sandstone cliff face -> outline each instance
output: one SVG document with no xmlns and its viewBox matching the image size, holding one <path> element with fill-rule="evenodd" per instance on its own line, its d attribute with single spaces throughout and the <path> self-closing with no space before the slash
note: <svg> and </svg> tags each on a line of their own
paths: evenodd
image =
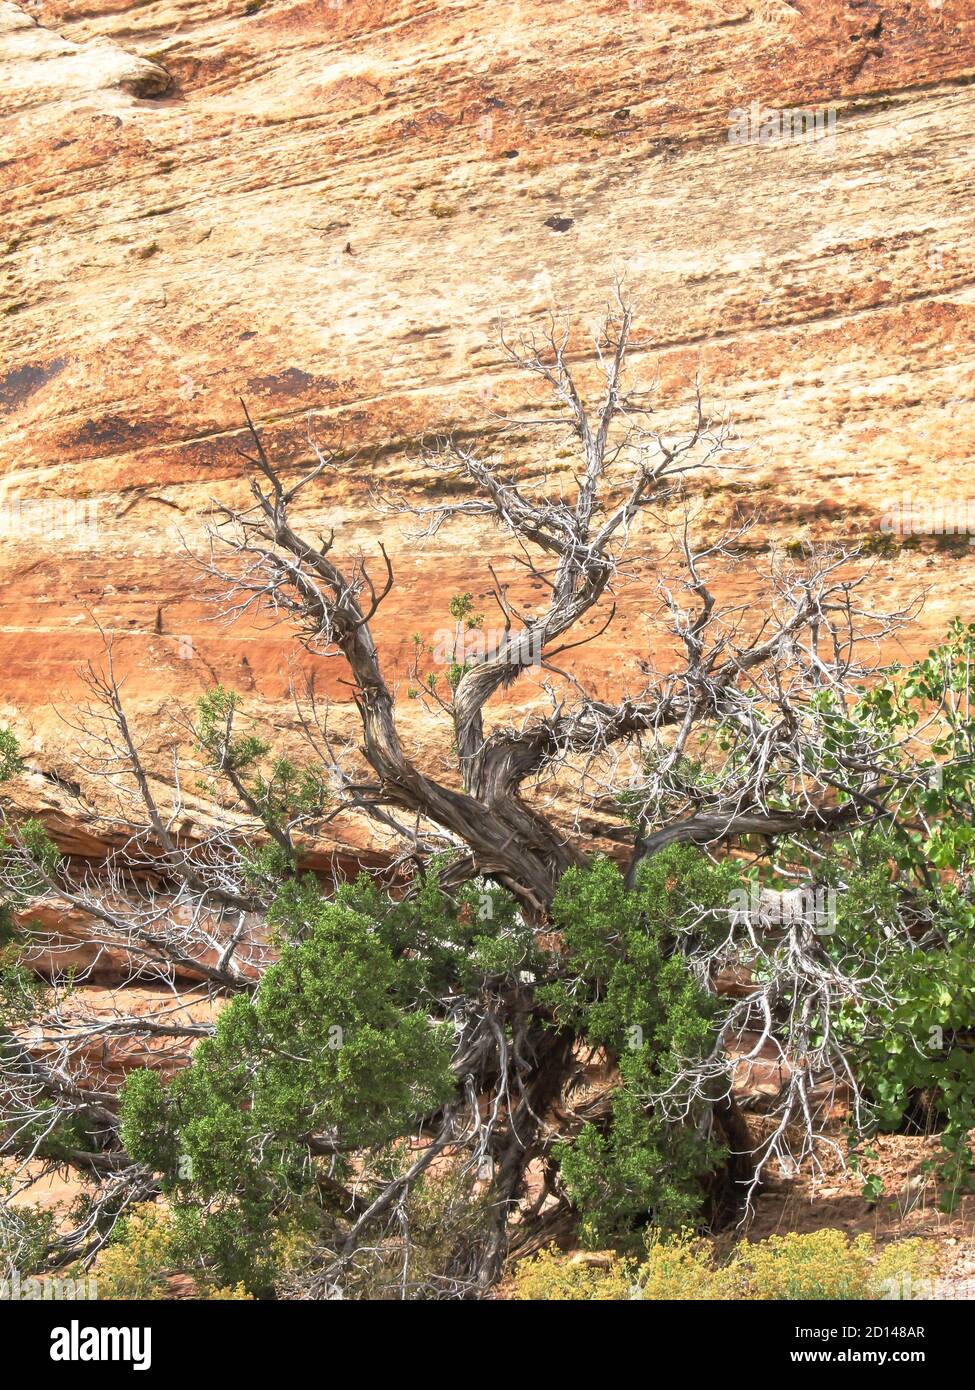
<svg viewBox="0 0 975 1390">
<path fill-rule="evenodd" d="M 432 485 L 415 457 L 420 436 L 451 427 L 469 429 L 528 475 L 567 466 L 519 434 L 499 441 L 491 418 L 531 400 L 498 346 L 498 324 L 540 323 L 551 306 L 574 312 L 579 369 L 592 367 L 586 336 L 618 275 L 641 307 L 633 368 L 658 381 L 662 420 L 677 419 L 694 375 L 738 430 L 732 468 L 699 491 L 703 534 L 745 511 L 757 515 L 756 542 L 870 537 L 891 497 L 966 499 L 975 427 L 975 229 L 971 181 L 975 139 L 975 7 L 967 0 L 880 4 L 869 0 L 534 0 L 312 0 L 252 2 L 0 0 L 0 504 L 0 720 L 18 728 L 36 768 L 17 796 L 48 809 L 67 844 L 94 849 L 106 831 L 85 826 L 95 789 L 73 798 L 49 773 L 66 770 L 66 733 L 50 706 L 78 698 L 77 668 L 112 633 L 129 700 L 150 736 L 168 697 L 190 697 L 217 679 L 243 690 L 288 740 L 295 728 L 287 691 L 292 644 L 286 631 L 213 625 L 182 547 L 198 545 L 209 499 L 242 495 L 240 396 L 264 425 L 269 450 L 297 465 L 309 458 L 308 432 L 347 451 L 300 517 L 310 528 L 336 528 L 338 552 L 374 551 L 385 533 L 400 583 L 376 624 L 389 663 L 403 674 L 413 631 L 432 635 L 453 592 L 484 593 L 500 540 L 465 527 L 442 531 L 422 555 L 382 524 L 368 499 L 372 480 L 420 494 Z M 907 645 L 922 648 L 954 613 L 972 617 L 973 549 L 928 542 L 879 558 L 869 583 L 889 607 L 927 585 L 929 602 Z M 665 542 L 644 526 L 618 625 L 576 657 L 601 692 L 617 693 L 657 641 L 652 564 Z M 755 104 L 830 112 L 829 139 L 748 143 L 729 140 L 729 112 Z M 445 737 L 409 705 L 403 720 L 430 751 Z M 352 731 L 347 689 L 332 666 L 320 676 Z M 747 565 L 723 577 L 725 591 L 750 592 Z"/>
</svg>

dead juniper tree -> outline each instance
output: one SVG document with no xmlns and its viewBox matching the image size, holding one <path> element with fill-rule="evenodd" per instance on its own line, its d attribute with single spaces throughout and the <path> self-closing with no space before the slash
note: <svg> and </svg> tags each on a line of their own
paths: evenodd
<svg viewBox="0 0 975 1390">
<path fill-rule="evenodd" d="M 697 477 L 720 463 L 729 432 L 708 417 L 696 391 L 684 433 L 660 430 L 651 395 L 627 384 L 632 310 L 618 297 L 594 351 L 600 396 L 587 406 L 565 329 L 507 348 L 510 360 L 550 394 L 551 407 L 497 426 L 537 434 L 542 476 L 520 484 L 492 453 L 446 437 L 425 454 L 444 500 L 377 497 L 389 516 L 408 517 L 415 546 L 461 517 L 508 543 L 513 566 L 547 595 L 539 613 L 519 605 L 515 578 L 490 571 L 500 624 L 472 657 L 463 637 L 483 625 L 466 600 L 454 609 L 460 642 L 447 671 L 428 670 L 429 647 L 418 643 L 410 692 L 450 726 L 453 768 L 436 768 L 408 748 L 373 623 L 396 578 L 382 543 L 378 566 L 302 529 L 295 514 L 309 497 L 325 495 L 339 460 L 313 443 L 314 465 L 297 475 L 276 465 L 248 414 L 250 504 L 216 506 L 204 569 L 228 619 L 259 612 L 289 625 L 314 662 L 342 663 L 362 732 L 358 747 L 335 737 L 312 686 L 295 694 L 310 761 L 296 768 L 244 730 L 239 701 L 218 688 L 174 728 L 163 776 L 133 734 L 111 658 L 88 674 L 91 704 L 75 718 L 80 764 L 111 787 L 117 804 L 102 815 L 116 838 L 104 861 L 87 864 L 59 856 L 38 824 L 7 814 L 1 889 L 20 922 L 40 903 L 84 920 L 91 962 L 69 973 L 57 958 L 74 945 L 55 927 L 33 927 L 4 988 L 0 1149 L 15 1176 L 3 1206 L 8 1261 L 17 1263 L 25 1193 L 51 1167 L 73 1166 L 89 1184 L 88 1204 L 73 1229 L 47 1232 L 42 1249 L 52 1266 L 95 1255 L 127 1209 L 160 1191 L 160 1167 L 127 1152 L 118 1083 L 104 1081 L 104 1048 L 124 1044 L 128 1061 L 184 1076 L 219 1036 L 217 1017 L 232 1008 L 251 1021 L 282 979 L 275 925 L 282 882 L 300 883 L 302 856 L 330 821 L 353 814 L 370 820 L 397 869 L 389 914 L 422 913 L 432 883 L 457 934 L 496 890 L 513 906 L 506 930 L 521 953 L 470 978 L 434 973 L 412 1000 L 413 1016 L 448 1040 L 448 1086 L 431 1061 L 429 1085 L 415 1081 L 397 1133 L 408 1138 L 406 1157 L 390 1166 L 364 1158 L 380 1128 L 312 1118 L 295 1143 L 332 1222 L 316 1235 L 310 1268 L 293 1281 L 301 1296 L 325 1297 L 394 1247 L 398 1263 L 388 1286 L 403 1296 L 472 1296 L 496 1279 L 509 1249 L 526 1249 L 564 1226 L 570 1197 L 553 1156 L 559 1140 L 608 1122 L 608 1096 L 578 1093 L 586 1026 L 551 1002 L 558 987 L 571 1003 L 604 986 L 580 976 L 569 951 L 548 942 L 561 883 L 592 868 L 596 837 L 621 867 L 621 893 L 638 890 L 647 867 L 672 846 L 701 846 L 703 862 L 730 863 L 729 850 L 758 863 L 778 844 L 814 846 L 889 820 L 919 775 L 905 739 L 887 738 L 867 721 L 849 723 L 839 750 L 834 729 L 874 667 L 878 644 L 905 615 L 876 614 L 862 597 L 868 572 L 844 551 L 777 558 L 752 599 L 720 602 L 713 577 L 741 564 L 743 529 L 699 542 L 690 510 Z M 767 892 L 758 903 L 675 901 L 667 948 L 711 996 L 728 968 L 746 972 L 704 1048 L 681 1059 L 642 1107 L 724 1145 L 723 1181 L 710 1183 L 715 1209 L 755 1195 L 768 1164 L 810 1154 L 824 1126 L 830 1091 L 841 1081 L 864 1104 L 843 1038 L 827 1026 L 839 1007 L 885 985 L 829 956 L 814 917 L 801 910 L 769 922 Z M 632 606 L 647 534 L 668 544 L 652 589 L 681 658 L 665 666 L 646 649 L 635 688 L 597 699 L 563 658 L 613 624 L 621 591 Z M 437 1274 L 416 1275 L 410 1232 L 412 1196 L 445 1158 L 477 1178 L 481 1215 Z M 750 1132 L 731 1089 L 735 1070 L 773 1041 L 789 1074 L 764 1137 Z M 126 979 L 154 991 L 155 1007 L 136 1011 L 120 989 L 95 1013 L 79 988 L 105 958 Z M 545 705 L 514 724 L 505 718 L 503 696 L 532 669 L 542 673 Z M 393 971 L 436 951 L 432 926 L 423 940 L 403 935 L 383 968 Z M 207 828 L 194 779 L 201 765 L 227 789 Z M 307 949 L 316 908 L 298 905 L 293 950 Z M 259 1113 L 256 1062 L 239 1093 L 248 1114 Z M 247 1141 L 262 1152 L 275 1141 L 271 1121 Z M 818 881 L 814 849 L 794 880 Z M 553 462 L 568 439 L 575 461 L 571 471 Z M 608 1077 L 617 1060 L 604 1043 Z"/>
</svg>

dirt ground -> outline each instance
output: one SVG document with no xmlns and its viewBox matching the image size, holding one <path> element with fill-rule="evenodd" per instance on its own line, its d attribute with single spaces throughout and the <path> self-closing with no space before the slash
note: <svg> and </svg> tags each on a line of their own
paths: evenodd
<svg viewBox="0 0 975 1390">
<path fill-rule="evenodd" d="M 754 1218 L 746 1230 L 749 1239 L 757 1240 L 792 1232 L 805 1233 L 829 1227 L 853 1234 L 870 1234 L 880 1244 L 916 1236 L 935 1241 L 941 1248 L 940 1277 L 927 1295 L 941 1299 L 975 1299 L 975 1195 L 963 1197 L 952 1214 L 940 1210 L 937 1183 L 923 1168 L 940 1151 L 937 1136 L 880 1135 L 871 1140 L 869 1148 L 877 1157 L 865 1165 L 868 1173 L 881 1177 L 885 1190 L 878 1200 L 866 1200 L 861 1194 L 863 1176 L 843 1168 L 837 1155 L 825 1151 L 819 1157 L 824 1171 L 816 1177 L 802 1175 L 780 1183 L 759 1198 Z"/>
</svg>

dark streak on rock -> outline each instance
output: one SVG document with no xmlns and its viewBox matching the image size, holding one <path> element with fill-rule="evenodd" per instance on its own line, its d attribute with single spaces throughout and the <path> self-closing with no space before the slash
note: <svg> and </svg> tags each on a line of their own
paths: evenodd
<svg viewBox="0 0 975 1390">
<path fill-rule="evenodd" d="M 61 372 L 67 363 L 67 358 L 53 359 L 49 364 L 29 363 L 9 371 L 0 380 L 0 406 L 11 409 L 22 403 Z"/>
<path fill-rule="evenodd" d="M 318 377 L 294 367 L 290 367 L 278 375 L 258 376 L 247 379 L 248 392 L 288 397 L 297 396 L 309 389 L 322 390 L 336 390 L 339 383 L 329 378 Z"/>
</svg>

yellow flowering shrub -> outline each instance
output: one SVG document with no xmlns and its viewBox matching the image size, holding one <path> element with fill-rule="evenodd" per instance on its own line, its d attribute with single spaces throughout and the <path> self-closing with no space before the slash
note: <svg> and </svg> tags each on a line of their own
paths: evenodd
<svg viewBox="0 0 975 1390">
<path fill-rule="evenodd" d="M 692 1301 L 735 1299 L 738 1295 L 738 1285 L 732 1268 L 714 1264 L 709 1242 L 686 1234 L 667 1240 L 652 1238 L 648 1244 L 646 1261 L 639 1266 L 633 1297 L 644 1300 L 669 1300 Z"/>
<path fill-rule="evenodd" d="M 612 1255 L 596 1266 L 581 1262 L 552 1249 L 520 1264 L 515 1271 L 513 1298 L 528 1300 L 592 1301 L 621 1300 L 833 1300 L 850 1301 L 917 1297 L 937 1271 L 938 1255 L 936 1243 L 915 1238 L 892 1242 L 880 1251 L 870 1235 L 849 1236 L 840 1230 L 825 1229 L 810 1233 L 773 1236 L 762 1241 L 739 1244 L 726 1262 L 716 1263 L 710 1243 L 689 1233 L 665 1240 L 651 1235 L 642 1263 Z"/>
<path fill-rule="evenodd" d="M 746 1297 L 761 1300 L 860 1300 L 872 1297 L 874 1245 L 870 1236 L 860 1235 L 851 1240 L 843 1231 L 826 1229 L 812 1233 L 773 1236 L 763 1241 L 740 1246 L 734 1263 L 741 1273 L 747 1289 Z"/>
<path fill-rule="evenodd" d="M 919 1238 L 912 1238 L 890 1243 L 879 1254 L 873 1267 L 873 1278 L 876 1298 L 916 1298 L 926 1293 L 926 1286 L 938 1276 L 939 1256 L 935 1242 Z"/>
<path fill-rule="evenodd" d="M 636 1268 L 631 1262 L 612 1256 L 605 1265 L 575 1261 L 552 1247 L 518 1264 L 515 1271 L 513 1298 L 525 1301 L 621 1301 L 630 1298 Z"/>
<path fill-rule="evenodd" d="M 826 1229 L 811 1233 L 769 1237 L 764 1241 L 739 1247 L 735 1262 L 742 1274 L 747 1298 L 773 1300 L 803 1299 L 818 1300 L 875 1300 L 889 1297 L 893 1288 L 899 1297 L 910 1297 L 912 1285 L 916 1292 L 937 1272 L 938 1256 L 936 1243 L 916 1238 L 892 1242 L 879 1252 L 871 1236 L 861 1234 L 852 1239 L 841 1231 Z"/>
<path fill-rule="evenodd" d="M 169 1297 L 167 1278 L 174 1271 L 171 1260 L 172 1236 L 169 1217 L 152 1202 L 134 1208 L 125 1221 L 121 1235 L 101 1251 L 89 1276 L 95 1281 L 98 1299 L 160 1301 Z M 200 1288 L 197 1297 L 207 1300 L 234 1300 L 251 1298 L 241 1284 L 234 1287 Z"/>
</svg>

